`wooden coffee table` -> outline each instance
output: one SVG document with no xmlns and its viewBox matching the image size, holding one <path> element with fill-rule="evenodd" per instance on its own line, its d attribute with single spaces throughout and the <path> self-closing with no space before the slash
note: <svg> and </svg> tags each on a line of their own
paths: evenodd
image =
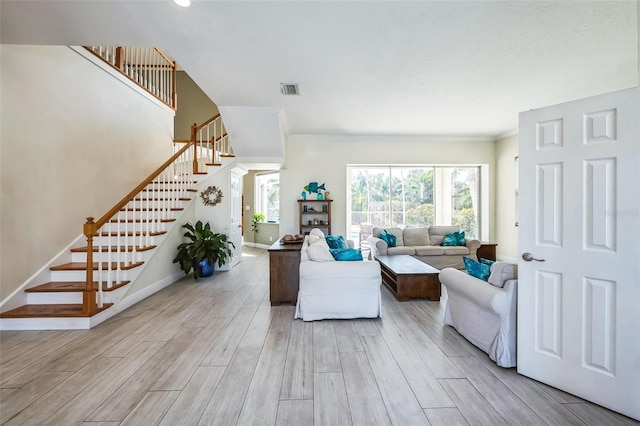
<svg viewBox="0 0 640 426">
<path fill-rule="evenodd" d="M 436 301 L 440 301 L 441 291 L 441 285 L 438 278 L 439 270 L 409 255 L 393 255 L 391 256 L 376 256 L 375 258 L 380 264 L 383 283 L 390 289 L 398 301 L 406 301 L 410 298 L 426 298 Z"/>
</svg>

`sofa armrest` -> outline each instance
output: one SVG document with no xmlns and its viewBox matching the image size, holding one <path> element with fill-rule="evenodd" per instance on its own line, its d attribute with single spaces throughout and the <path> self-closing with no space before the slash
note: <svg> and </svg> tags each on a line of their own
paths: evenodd
<svg viewBox="0 0 640 426">
<path fill-rule="evenodd" d="M 440 272 L 439 277 L 440 282 L 444 285 L 448 293 L 448 297 L 454 297 L 458 296 L 474 302 L 477 306 L 494 311 L 499 315 L 502 315 L 502 307 L 506 302 L 508 295 L 502 296 L 504 300 L 498 301 L 493 299 L 501 293 L 508 293 L 501 288 L 495 287 L 487 282 L 469 275 L 465 272 L 452 268 L 445 268 Z"/>
<path fill-rule="evenodd" d="M 505 282 L 504 287 L 493 298 L 491 305 L 494 312 L 503 317 L 507 316 L 514 313 L 516 309 L 517 297 L 517 279 L 513 279 Z"/>
<path fill-rule="evenodd" d="M 372 259 L 376 256 L 383 255 L 388 255 L 388 246 L 386 242 L 380 238 L 371 236 L 367 240 L 370 246 L 371 253 Z"/>
<path fill-rule="evenodd" d="M 474 239 L 466 239 L 466 246 L 469 250 L 471 256 L 476 256 L 476 251 L 480 248 L 481 244 L 480 240 Z"/>
</svg>

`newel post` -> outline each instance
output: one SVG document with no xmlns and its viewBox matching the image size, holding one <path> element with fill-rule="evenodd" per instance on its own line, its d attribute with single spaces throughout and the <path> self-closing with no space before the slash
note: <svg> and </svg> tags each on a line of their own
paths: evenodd
<svg viewBox="0 0 640 426">
<path fill-rule="evenodd" d="M 83 313 L 87 315 L 91 315 L 97 312 L 96 293 L 93 284 L 93 237 L 97 235 L 96 225 L 93 217 L 88 217 L 87 221 L 84 225 L 84 233 L 87 238 L 86 285 L 83 294 Z"/>
<path fill-rule="evenodd" d="M 198 172 L 198 164 L 196 144 L 196 131 L 197 125 L 194 123 L 191 129 L 191 138 L 193 153 L 193 174 L 197 174 Z"/>
</svg>

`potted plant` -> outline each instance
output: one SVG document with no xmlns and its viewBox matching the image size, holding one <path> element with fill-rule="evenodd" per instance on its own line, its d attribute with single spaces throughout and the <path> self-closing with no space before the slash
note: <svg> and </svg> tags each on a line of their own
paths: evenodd
<svg viewBox="0 0 640 426">
<path fill-rule="evenodd" d="M 182 270 L 188 275 L 193 268 L 195 281 L 202 276 L 210 276 L 213 272 L 216 262 L 220 268 L 232 253 L 230 246 L 235 248 L 234 242 L 229 241 L 227 235 L 219 233 L 214 233 L 210 228 L 210 223 L 203 224 L 200 220 L 194 226 L 188 223 L 181 226 L 187 230 L 184 235 L 190 241 L 180 244 L 177 248 L 178 253 L 172 263 L 179 262 Z"/>
<path fill-rule="evenodd" d="M 256 238 L 255 234 L 259 233 L 258 223 L 263 222 L 265 219 L 265 215 L 262 213 L 254 213 L 252 217 L 252 225 L 251 225 L 254 236 L 254 244 L 256 240 Z"/>
</svg>

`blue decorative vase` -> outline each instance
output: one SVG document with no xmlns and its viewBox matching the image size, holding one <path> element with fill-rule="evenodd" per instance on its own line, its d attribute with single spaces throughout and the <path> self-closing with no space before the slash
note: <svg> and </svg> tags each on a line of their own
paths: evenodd
<svg viewBox="0 0 640 426">
<path fill-rule="evenodd" d="M 317 196 L 317 200 L 323 200 L 323 196 L 322 193 L 318 193 Z"/>
<path fill-rule="evenodd" d="M 208 277 L 212 275 L 214 271 L 215 265 L 210 263 L 207 259 L 205 259 L 197 263 L 199 267 L 201 271 L 200 277 Z"/>
</svg>

